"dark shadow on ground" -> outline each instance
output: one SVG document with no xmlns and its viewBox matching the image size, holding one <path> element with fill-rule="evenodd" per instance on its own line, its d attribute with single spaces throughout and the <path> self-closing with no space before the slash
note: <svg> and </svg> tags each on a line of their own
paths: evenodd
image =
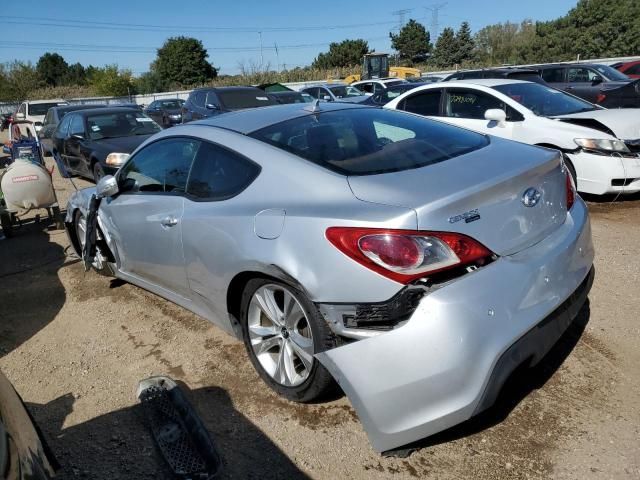
<svg viewBox="0 0 640 480">
<path fill-rule="evenodd" d="M 66 299 L 65 290 L 58 277 L 58 271 L 64 264 L 74 260 L 66 258 L 64 247 L 51 241 L 54 235 L 65 235 L 64 230 L 54 230 L 54 224 L 48 221 L 45 210 L 41 210 L 44 214 L 42 220 L 38 221 L 34 218 L 23 222 L 19 228 L 15 229 L 13 238 L 0 239 L 0 357 L 21 345 L 53 320 L 64 304 Z"/>
<path fill-rule="evenodd" d="M 73 410 L 75 400 L 70 393 L 44 405 L 28 404 L 29 409 L 42 430 L 61 466 L 60 478 L 86 478 L 95 480 L 138 479 L 149 478 L 165 480 L 174 478 L 157 449 L 146 425 L 145 415 L 140 405 L 112 412 L 71 427 L 63 427 L 65 420 Z M 219 478 L 250 479 L 305 479 L 309 478 L 261 431 L 235 409 L 227 391 L 218 387 L 209 387 L 190 391 L 181 384 L 183 390 L 207 427 L 223 459 L 223 470 Z"/>
<path fill-rule="evenodd" d="M 620 194 L 594 195 L 581 193 L 580 195 L 586 202 L 598 204 L 609 203 L 613 202 L 618 203 L 638 201 L 640 200 L 640 192 L 632 194 Z"/>
<path fill-rule="evenodd" d="M 426 448 L 456 440 L 469 436 L 492 427 L 504 421 L 519 403 L 533 391 L 544 386 L 563 363 L 576 346 L 582 335 L 590 318 L 590 307 L 588 298 L 577 316 L 569 327 L 554 346 L 536 366 L 531 368 L 522 367 L 513 372 L 504 385 L 495 403 L 492 407 L 467 421 L 442 432 L 418 441 L 394 451 L 385 452 L 392 456 L 396 455 L 403 456 L 422 448 Z"/>
</svg>

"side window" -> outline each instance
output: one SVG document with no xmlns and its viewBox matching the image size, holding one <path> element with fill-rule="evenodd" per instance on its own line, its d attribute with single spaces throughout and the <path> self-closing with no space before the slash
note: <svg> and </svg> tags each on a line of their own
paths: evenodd
<svg viewBox="0 0 640 480">
<path fill-rule="evenodd" d="M 328 89 L 324 88 L 325 87 L 320 87 L 318 91 L 319 91 L 319 97 L 322 101 L 327 96 L 331 98 L 332 99 L 333 98 L 331 94 Z"/>
<path fill-rule="evenodd" d="M 169 138 L 151 144 L 141 150 L 123 166 L 118 176 L 118 181 L 123 192 L 183 193 L 186 191 L 186 185 L 192 162 L 202 142 L 196 140 L 183 138 Z"/>
<path fill-rule="evenodd" d="M 54 123 L 53 120 L 54 115 L 53 114 L 52 109 L 49 109 L 47 113 L 43 122 L 43 125 L 48 125 Z"/>
<path fill-rule="evenodd" d="M 558 68 L 550 68 L 542 70 L 542 77 L 546 82 L 551 83 L 560 83 L 564 82 L 564 67 Z"/>
<path fill-rule="evenodd" d="M 72 116 L 67 115 L 63 118 L 62 122 L 58 125 L 57 132 L 57 136 L 61 138 L 63 138 L 67 136 L 67 134 L 71 120 Z"/>
<path fill-rule="evenodd" d="M 627 69 L 624 73 L 628 75 L 640 75 L 640 64 L 636 64 L 638 65 L 634 65 Z"/>
<path fill-rule="evenodd" d="M 362 91 L 368 93 L 374 93 L 374 84 L 370 83 L 372 82 L 369 82 L 365 83 L 357 85 L 357 88 Z"/>
<path fill-rule="evenodd" d="M 69 135 L 79 135 L 84 136 L 85 134 L 84 121 L 81 115 L 74 115 L 70 117 L 71 119 L 70 130 Z"/>
<path fill-rule="evenodd" d="M 575 83 L 584 83 L 593 81 L 593 80 L 600 75 L 596 72 L 587 68 L 576 67 L 574 68 L 568 68 L 568 82 Z"/>
<path fill-rule="evenodd" d="M 158 105 L 158 101 L 153 101 L 150 105 L 149 103 L 148 109 L 151 110 L 157 109 Z"/>
<path fill-rule="evenodd" d="M 26 114 L 26 104 L 22 103 L 19 108 L 17 113 L 21 113 Z"/>
<path fill-rule="evenodd" d="M 486 93 L 477 91 L 461 90 L 448 90 L 445 105 L 446 114 L 448 117 L 474 119 L 484 119 L 486 110 L 491 109 L 500 109 L 505 110 L 505 105 L 498 99 Z"/>
<path fill-rule="evenodd" d="M 209 92 L 206 94 L 206 98 L 205 105 L 211 104 L 214 105 L 218 105 L 219 103 L 217 97 L 217 95 L 213 92 Z"/>
<path fill-rule="evenodd" d="M 437 90 L 432 90 L 420 92 L 405 99 L 402 109 L 409 112 L 429 116 L 440 116 L 440 101 L 442 93 L 441 90 Z"/>
<path fill-rule="evenodd" d="M 224 148 L 203 141 L 200 147 L 191 170 L 187 187 L 187 193 L 195 198 L 203 200 L 223 200 L 235 196 L 245 189 L 257 176 L 260 171 L 260 167 L 247 159 Z"/>
<path fill-rule="evenodd" d="M 315 99 L 319 98 L 318 97 L 318 89 L 316 88 L 306 88 L 308 89 L 304 89 L 303 92 L 309 95 Z"/>
<path fill-rule="evenodd" d="M 193 102 L 197 107 L 204 108 L 205 106 L 206 93 L 201 91 L 195 93 L 193 98 Z"/>
</svg>

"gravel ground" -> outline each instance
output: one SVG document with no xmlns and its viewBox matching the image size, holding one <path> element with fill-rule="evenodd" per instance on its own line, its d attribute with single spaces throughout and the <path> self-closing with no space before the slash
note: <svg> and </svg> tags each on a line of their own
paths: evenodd
<svg viewBox="0 0 640 480">
<path fill-rule="evenodd" d="M 0 366 L 24 398 L 62 464 L 61 478 L 119 479 L 171 478 L 144 425 L 135 397 L 137 381 L 152 374 L 166 374 L 181 381 L 223 454 L 225 478 L 406 479 L 420 477 L 445 479 L 548 478 L 578 479 L 625 478 L 640 479 L 640 348 L 640 286 L 640 196 L 626 201 L 590 201 L 595 245 L 597 274 L 590 300 L 577 321 L 538 368 L 515 374 L 494 408 L 485 415 L 417 444 L 417 451 L 407 458 L 385 458 L 372 451 L 360 424 L 346 397 L 315 405 L 297 405 L 278 398 L 258 378 L 239 343 L 200 318 L 137 287 L 89 273 L 69 253 L 67 235 L 30 216 L 14 238 L 0 242 Z M 56 187 L 63 206 L 73 187 L 56 173 Z"/>
</svg>

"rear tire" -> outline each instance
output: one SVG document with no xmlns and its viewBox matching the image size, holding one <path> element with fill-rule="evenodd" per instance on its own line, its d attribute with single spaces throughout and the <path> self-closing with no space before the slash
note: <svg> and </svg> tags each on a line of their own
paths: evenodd
<svg viewBox="0 0 640 480">
<path fill-rule="evenodd" d="M 265 278 L 249 280 L 242 294 L 240 316 L 244 343 L 253 366 L 267 385 L 280 395 L 294 402 L 309 402 L 332 392 L 336 387 L 335 382 L 330 374 L 313 355 L 336 346 L 336 338 L 315 306 L 301 290 L 279 281 Z"/>
<path fill-rule="evenodd" d="M 3 233 L 6 238 L 11 238 L 13 235 L 13 228 L 11 214 L 6 212 L 0 214 L 0 225 L 2 228 Z"/>
</svg>

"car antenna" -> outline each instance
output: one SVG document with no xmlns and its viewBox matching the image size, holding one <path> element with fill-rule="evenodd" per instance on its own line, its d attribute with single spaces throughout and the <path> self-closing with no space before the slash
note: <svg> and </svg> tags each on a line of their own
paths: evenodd
<svg viewBox="0 0 640 480">
<path fill-rule="evenodd" d="M 305 107 L 304 110 L 314 113 L 320 112 L 320 99 L 315 99 L 312 103 L 312 104 Z"/>
</svg>

